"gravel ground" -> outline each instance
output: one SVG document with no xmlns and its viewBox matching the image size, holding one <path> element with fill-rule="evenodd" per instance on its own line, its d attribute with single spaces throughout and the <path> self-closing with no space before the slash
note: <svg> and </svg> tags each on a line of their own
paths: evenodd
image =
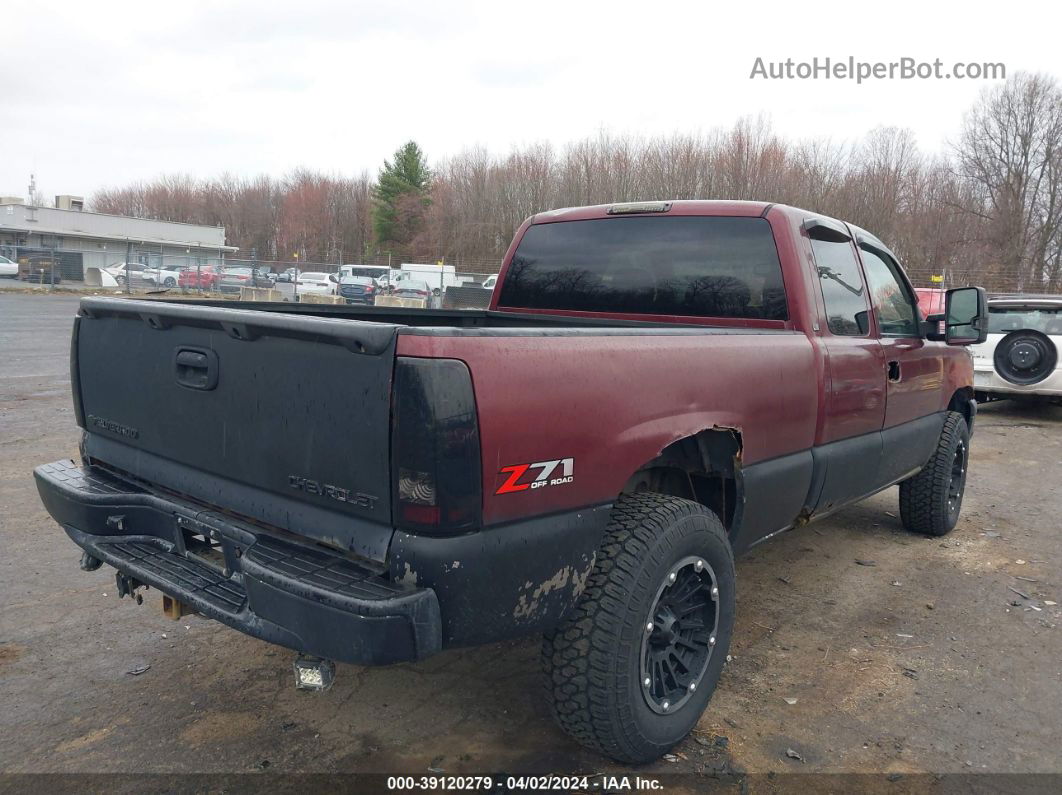
<svg viewBox="0 0 1062 795">
<path fill-rule="evenodd" d="M 321 695 L 294 691 L 288 652 L 197 617 L 173 622 L 161 616 L 159 595 L 150 590 L 142 607 L 116 599 L 112 570 L 78 571 L 79 551 L 44 512 L 29 473 L 35 465 L 77 454 L 77 433 L 69 398 L 68 335 L 77 297 L 0 293 L 0 705 L 0 772 L 428 772 L 630 772 L 579 749 L 554 727 L 540 697 L 537 640 L 443 653 L 422 663 L 371 669 L 340 665 L 334 689 Z M 738 616 L 731 662 L 697 731 L 675 751 L 674 761 L 659 761 L 638 773 L 881 773 L 1062 773 L 1062 533 L 1062 408 L 1002 403 L 982 407 L 974 439 L 967 495 L 958 529 L 944 540 L 910 536 L 900 527 L 894 488 L 828 519 L 760 546 L 738 561 Z"/>
</svg>

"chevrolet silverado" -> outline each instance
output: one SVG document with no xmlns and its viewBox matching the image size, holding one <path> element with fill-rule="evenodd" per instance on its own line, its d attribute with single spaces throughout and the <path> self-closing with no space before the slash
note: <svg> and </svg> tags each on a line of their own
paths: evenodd
<svg viewBox="0 0 1062 795">
<path fill-rule="evenodd" d="M 579 742 L 631 764 L 656 758 L 688 734 L 706 708 L 727 657 L 735 613 L 735 555 L 778 533 L 805 525 L 897 483 L 903 525 L 928 536 L 947 534 L 959 519 L 975 410 L 972 359 L 962 347 L 985 339 L 985 297 L 979 287 L 949 290 L 944 314 L 922 319 L 912 287 L 892 251 L 864 229 L 797 208 L 760 202 L 678 201 L 618 204 L 543 212 L 522 224 L 504 259 L 488 310 L 465 311 L 85 297 L 75 321 L 71 353 L 73 401 L 83 436 L 80 460 L 49 463 L 34 472 L 44 505 L 82 552 L 82 569 L 114 566 L 120 595 L 155 587 L 169 611 L 193 611 L 316 660 L 368 665 L 417 660 L 445 649 L 540 632 L 548 702 L 561 726 Z"/>
</svg>

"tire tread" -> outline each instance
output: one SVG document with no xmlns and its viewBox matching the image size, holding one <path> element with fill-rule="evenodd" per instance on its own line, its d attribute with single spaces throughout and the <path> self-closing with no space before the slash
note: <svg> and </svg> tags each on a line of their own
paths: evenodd
<svg viewBox="0 0 1062 795">
<path fill-rule="evenodd" d="M 667 529 L 686 516 L 704 514 L 711 518 L 712 530 L 726 540 L 726 532 L 716 516 L 699 503 L 665 495 L 645 492 L 622 497 L 614 506 L 610 522 L 581 599 L 561 625 L 544 637 L 542 653 L 546 695 L 550 709 L 561 728 L 580 743 L 618 761 L 643 762 L 668 750 L 664 747 L 645 748 L 645 741 L 633 733 L 629 705 L 625 703 L 626 671 L 617 665 L 617 644 L 639 636 L 634 627 L 629 626 L 627 600 L 637 587 L 637 580 L 647 558 L 663 558 L 672 546 Z"/>
<path fill-rule="evenodd" d="M 900 484 L 900 515 L 902 524 L 910 531 L 934 536 L 943 536 L 953 529 L 954 523 L 949 521 L 947 506 L 947 495 L 955 446 L 961 441 L 968 441 L 968 431 L 965 418 L 960 412 L 950 411 L 946 415 L 938 444 L 933 455 L 921 471 Z"/>
</svg>

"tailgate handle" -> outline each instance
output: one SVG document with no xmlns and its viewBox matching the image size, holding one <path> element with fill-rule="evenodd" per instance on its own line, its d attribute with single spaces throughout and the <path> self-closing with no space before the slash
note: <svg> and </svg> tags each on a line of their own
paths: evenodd
<svg viewBox="0 0 1062 795">
<path fill-rule="evenodd" d="M 177 349 L 174 359 L 177 383 L 185 387 L 200 390 L 213 390 L 218 384 L 218 359 L 216 353 L 210 349 L 182 347 Z"/>
</svg>

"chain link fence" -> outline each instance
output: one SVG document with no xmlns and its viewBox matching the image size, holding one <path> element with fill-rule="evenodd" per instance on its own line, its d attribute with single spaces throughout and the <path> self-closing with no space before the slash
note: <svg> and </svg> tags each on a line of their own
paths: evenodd
<svg viewBox="0 0 1062 795">
<path fill-rule="evenodd" d="M 1046 270 L 1037 276 L 1019 273 L 1014 269 L 989 265 L 977 265 L 964 268 L 952 268 L 939 270 L 913 269 L 906 271 L 915 287 L 946 289 L 967 286 L 983 286 L 989 294 L 1013 294 L 1022 293 L 1042 295 L 1062 295 L 1062 275 L 1054 274 Z"/>
<path fill-rule="evenodd" d="M 487 259 L 455 259 L 423 256 L 404 261 L 386 253 L 364 257 L 351 264 L 289 260 L 265 260 L 202 252 L 177 254 L 137 251 L 127 257 L 125 250 L 106 256 L 84 250 L 0 245 L 0 255 L 16 263 L 17 271 L 10 275 L 21 284 L 45 288 L 80 289 L 112 294 L 161 294 L 192 298 L 297 301 L 324 303 L 375 303 L 377 296 L 388 296 L 404 265 L 413 267 L 417 273 L 404 276 L 427 283 L 431 289 L 423 304 L 431 307 L 474 309 L 485 308 L 492 292 L 481 285 L 499 270 L 499 262 Z M 354 300 L 347 301 L 342 278 L 351 275 L 370 276 L 376 281 L 370 301 L 361 293 Z"/>
</svg>

